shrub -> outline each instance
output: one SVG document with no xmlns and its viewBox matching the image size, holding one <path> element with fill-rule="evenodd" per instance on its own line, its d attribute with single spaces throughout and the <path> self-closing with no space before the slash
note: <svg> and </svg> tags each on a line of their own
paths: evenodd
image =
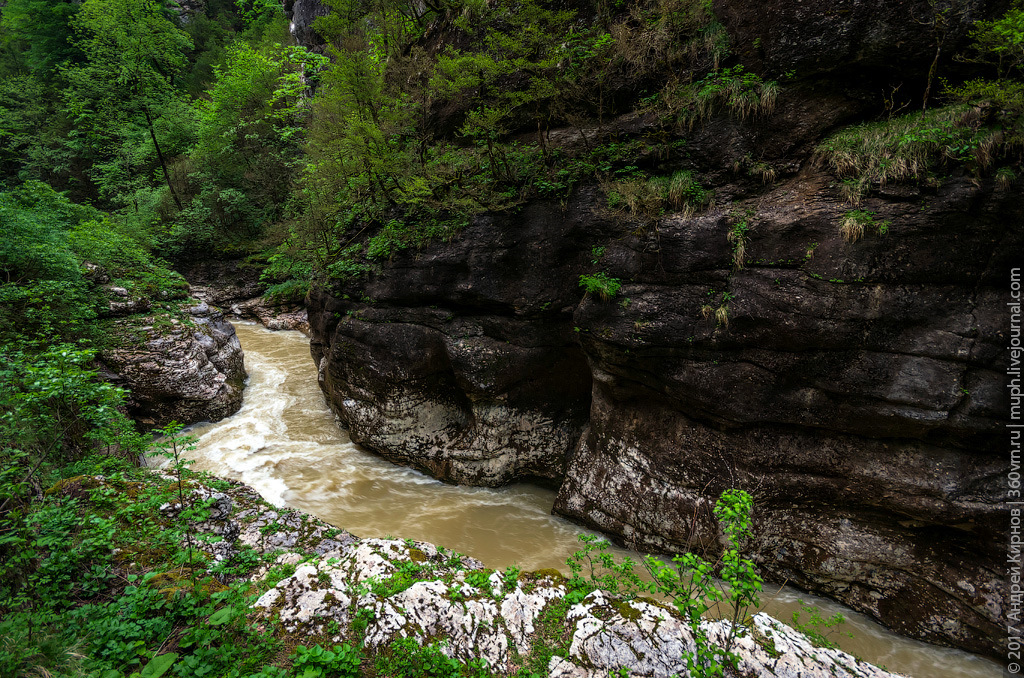
<svg viewBox="0 0 1024 678">
<path fill-rule="evenodd" d="M 683 125 L 692 129 L 697 123 L 708 119 L 717 113 L 724 112 L 742 120 L 771 113 L 774 109 L 779 91 L 778 82 L 766 81 L 756 74 L 745 71 L 741 64 L 732 67 L 713 71 L 700 80 L 682 85 L 674 84 L 663 89 L 657 102 L 660 108 Z"/>
<path fill-rule="evenodd" d="M 672 175 L 646 178 L 638 177 L 612 183 L 606 188 L 609 206 L 615 209 L 627 209 L 635 216 L 659 217 L 668 207 L 688 215 L 704 209 L 711 201 L 713 193 L 701 185 L 690 171 L 676 171 Z"/>
<path fill-rule="evenodd" d="M 686 656 L 690 675 L 722 676 L 727 666 L 736 667 L 737 656 L 731 651 L 736 639 L 748 632 L 748 610 L 758 607 L 762 581 L 752 561 L 743 556 L 742 549 L 751 536 L 753 500 L 746 491 L 731 488 L 722 493 L 714 507 L 714 514 L 728 543 L 715 563 L 697 554 L 689 553 L 674 556 L 669 564 L 649 555 L 643 562 L 654 581 L 645 584 L 634 574 L 629 559 L 618 564 L 605 550 L 608 543 L 587 535 L 579 537 L 586 546 L 567 561 L 574 574 L 569 584 L 570 593 L 602 588 L 631 599 L 642 591 L 665 596 L 687 620 L 696 641 L 696 650 Z M 730 625 L 724 646 L 713 646 L 701 624 L 703 617 L 715 605 L 724 610 Z"/>
<path fill-rule="evenodd" d="M 585 274 L 580 276 L 579 286 L 584 288 L 586 293 L 598 294 L 603 301 L 605 301 L 615 296 L 621 287 L 621 280 L 610 277 L 606 272 L 600 272 L 593 274 Z"/>
<path fill-rule="evenodd" d="M 846 212 L 841 219 L 839 232 L 847 242 L 853 243 L 863 237 L 869 228 L 876 229 L 881 236 L 886 234 L 891 224 L 891 220 L 875 221 L 876 213 L 864 210 L 852 210 Z"/>
<path fill-rule="evenodd" d="M 991 164 L 994 148 L 1001 139 L 996 131 L 982 125 L 982 118 L 978 109 L 967 105 L 955 105 L 911 114 L 886 121 L 860 124 L 840 131 L 827 138 L 816 150 L 817 157 L 841 178 L 850 180 L 843 188 L 844 198 L 855 204 L 874 182 L 884 186 L 887 182 L 920 179 L 939 166 L 964 163 L 978 170 Z"/>
<path fill-rule="evenodd" d="M 826 649 L 839 649 L 838 644 L 831 638 L 835 633 L 852 638 L 853 634 L 836 630 L 845 623 L 845 617 L 838 612 L 827 618 L 823 617 L 817 607 L 803 601 L 799 601 L 800 609 L 792 613 L 792 626 L 807 637 L 814 646 Z M 809 619 L 805 622 L 801 622 L 802 613 L 807 613 Z"/>
</svg>

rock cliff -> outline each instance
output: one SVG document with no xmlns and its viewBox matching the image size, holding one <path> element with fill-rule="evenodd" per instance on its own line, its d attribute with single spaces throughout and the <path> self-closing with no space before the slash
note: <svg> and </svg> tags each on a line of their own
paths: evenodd
<svg viewBox="0 0 1024 678">
<path fill-rule="evenodd" d="M 155 310 L 135 299 L 111 303 L 112 313 L 121 316 L 127 312 L 125 306 L 131 307 L 132 314 L 115 318 L 113 325 L 114 344 L 101 350 L 98 359 L 101 375 L 110 382 L 129 390 L 128 414 L 147 428 L 161 427 L 172 421 L 187 424 L 203 421 L 216 421 L 235 413 L 241 405 L 245 372 L 241 347 L 233 328 L 220 311 L 201 302 L 175 310 L 169 305 Z"/>
<path fill-rule="evenodd" d="M 491 485 L 536 478 L 559 487 L 555 511 L 647 550 L 716 549 L 720 539 L 709 509 L 723 488 L 743 487 L 757 499 L 755 558 L 769 576 L 838 598 L 909 636 L 996 654 L 1007 602 L 999 550 L 1004 518 L 1002 437 L 1009 410 L 1005 390 L 1008 276 L 1024 245 L 1019 187 L 959 169 L 911 183 L 876 182 L 854 199 L 814 152 L 824 137 L 845 122 L 883 115 L 875 88 L 898 72 L 921 88 L 934 52 L 934 35 L 901 27 L 903 13 L 926 22 L 928 3 L 850 3 L 825 9 L 784 1 L 766 24 L 758 19 L 763 6 L 721 0 L 714 6 L 741 58 L 769 69 L 798 69 L 800 77 L 782 91 L 772 116 L 742 120 L 720 114 L 685 135 L 685 158 L 673 167 L 696 171 L 715 191 L 710 207 L 646 217 L 615 209 L 597 186 L 583 187 L 562 203 L 532 200 L 513 212 L 479 215 L 452 240 L 397 253 L 354 282 L 320 285 L 308 296 L 313 353 L 323 391 L 354 439 L 385 456 L 453 482 Z M 622 142 L 655 134 L 653 116 L 631 113 L 593 132 Z M 947 50 L 992 6 L 967 3 L 949 26 Z M 615 294 L 583 293 L 579 277 L 600 272 L 623 283 Z M 571 154 L 581 130 L 552 130 L 548 142 Z M 853 209 L 870 216 L 868 229 L 854 235 L 841 227 Z"/>
<path fill-rule="evenodd" d="M 185 425 L 203 421 L 216 421 L 235 413 L 241 405 L 245 374 L 242 350 L 233 327 L 219 310 L 191 297 L 188 285 L 178 277 L 176 284 L 156 292 L 131 289 L 111 284 L 110 276 L 104 268 L 87 262 L 85 268 L 90 284 L 105 303 L 98 308 L 107 337 L 96 359 L 101 377 L 129 391 L 126 407 L 129 415 L 147 429 L 161 427 L 174 420 Z"/>
<path fill-rule="evenodd" d="M 561 482 L 555 511 L 618 536 L 631 546 L 668 552 L 718 541 L 708 508 L 723 488 L 742 487 L 758 500 L 758 561 L 770 576 L 834 596 L 910 635 L 988 651 L 1004 602 L 997 548 L 1002 523 L 1000 434 L 1007 406 L 1001 383 L 1006 356 L 1002 289 L 1010 259 L 1021 246 L 1018 209 L 1010 195 L 959 181 L 917 201 L 879 201 L 871 205 L 898 224 L 888 234 L 849 244 L 836 231 L 837 206 L 828 177 L 808 170 L 750 205 L 757 212 L 747 248 L 752 264 L 734 270 L 727 212 L 714 208 L 700 217 L 667 219 L 656 229 L 636 236 L 581 197 L 567 206 L 534 204 L 515 216 L 482 218 L 457 240 L 397 259 L 364 285 L 372 303 L 347 301 L 320 289 L 311 294 L 312 350 L 326 395 L 354 439 L 386 456 L 453 482 L 491 484 L 538 477 Z M 576 282 L 600 242 L 609 271 L 627 281 L 611 301 L 581 293 Z M 701 309 L 729 294 L 727 325 L 705 316 Z"/>
</svg>

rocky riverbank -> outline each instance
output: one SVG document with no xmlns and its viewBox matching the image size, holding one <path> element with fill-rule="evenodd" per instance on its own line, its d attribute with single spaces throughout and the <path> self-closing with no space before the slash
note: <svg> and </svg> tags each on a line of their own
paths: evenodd
<svg viewBox="0 0 1024 678">
<path fill-rule="evenodd" d="M 415 540 L 359 539 L 297 511 L 276 509 L 263 502 L 253 490 L 237 483 L 219 491 L 192 484 L 194 499 L 209 505 L 209 518 L 194 527 L 212 560 L 230 560 L 241 548 L 277 554 L 276 564 L 288 566 L 291 572 L 257 600 L 248 614 L 280 627 L 282 635 L 331 643 L 358 643 L 371 658 L 403 638 L 412 638 L 418 646 L 430 645 L 462 663 L 484 660 L 491 676 L 510 676 L 538 656 L 546 656 L 543 673 L 551 678 L 605 678 L 610 672 L 628 669 L 629 675 L 661 678 L 689 675 L 683 655 L 695 651 L 694 633 L 672 608 L 649 600 L 624 600 L 598 590 L 570 604 L 565 577 L 553 571 L 528 572 L 483 570 L 478 560 Z M 894 675 L 837 650 L 815 647 L 808 638 L 762 613 L 751 618 L 749 634 L 737 641 L 738 669 L 725 675 L 764 678 L 775 677 L 886 678 Z M 729 630 L 725 622 L 705 622 L 700 626 L 713 642 L 721 642 Z M 259 582 L 272 567 L 264 566 L 250 577 Z M 160 510 L 175 516 L 178 506 L 170 503 Z"/>
<path fill-rule="evenodd" d="M 309 336 L 309 326 L 305 306 L 301 303 L 270 300 L 264 294 L 270 286 L 261 280 L 259 267 L 248 265 L 238 260 L 203 260 L 181 268 L 182 272 L 190 282 L 191 292 L 195 297 L 223 309 L 232 317 L 258 322 L 271 330 L 297 330 Z"/>
</svg>

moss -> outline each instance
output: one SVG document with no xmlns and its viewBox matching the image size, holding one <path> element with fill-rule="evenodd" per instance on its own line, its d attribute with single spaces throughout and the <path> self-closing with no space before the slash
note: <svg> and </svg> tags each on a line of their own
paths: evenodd
<svg viewBox="0 0 1024 678">
<path fill-rule="evenodd" d="M 549 579 L 556 585 L 564 583 L 566 579 L 562 573 L 553 568 L 546 568 L 520 574 L 520 579 L 528 581 L 540 581 L 545 579 Z"/>
<path fill-rule="evenodd" d="M 424 562 L 428 559 L 425 553 L 421 550 L 417 548 L 410 548 L 408 552 L 408 556 L 411 561 L 417 563 Z"/>
<path fill-rule="evenodd" d="M 96 478 L 91 476 L 79 475 L 59 481 L 45 491 L 45 495 L 49 496 L 60 495 L 68 495 L 75 496 L 78 491 L 83 489 L 88 490 L 100 487 L 101 483 Z"/>
<path fill-rule="evenodd" d="M 632 622 L 636 622 L 640 619 L 642 615 L 641 611 L 637 609 L 625 601 L 614 601 L 612 605 L 623 619 Z"/>
<path fill-rule="evenodd" d="M 133 563 L 144 568 L 152 567 L 169 561 L 173 555 L 175 549 L 170 545 L 164 545 L 157 547 L 145 543 L 122 546 L 115 559 L 120 563 L 129 564 Z"/>
</svg>

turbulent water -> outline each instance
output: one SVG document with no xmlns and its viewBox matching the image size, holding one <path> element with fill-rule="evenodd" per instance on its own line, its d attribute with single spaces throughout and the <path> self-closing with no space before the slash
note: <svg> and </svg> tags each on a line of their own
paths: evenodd
<svg viewBox="0 0 1024 678">
<path fill-rule="evenodd" d="M 192 454 L 198 468 L 247 483 L 273 503 L 301 509 L 361 537 L 391 536 L 424 540 L 466 553 L 497 569 L 514 563 L 526 570 L 551 567 L 566 571 L 565 558 L 578 547 L 579 527 L 550 514 L 554 492 L 523 484 L 498 489 L 470 488 L 443 484 L 418 472 L 386 462 L 354 445 L 339 427 L 320 393 L 306 337 L 297 332 L 272 332 L 254 324 L 235 324 L 245 353 L 246 368 L 250 375 L 242 408 L 236 415 L 220 422 L 194 426 L 191 431 L 200 437 L 198 448 Z M 843 649 L 871 662 L 916 678 L 994 678 L 1002 673 L 994 662 L 959 651 L 944 649 L 897 637 L 863 616 L 827 601 L 787 588 L 778 591 L 766 583 L 764 599 L 766 612 L 787 621 L 802 600 L 816 604 L 824 617 L 841 611 L 848 619 L 843 629 L 855 637 L 832 636 Z"/>
</svg>

